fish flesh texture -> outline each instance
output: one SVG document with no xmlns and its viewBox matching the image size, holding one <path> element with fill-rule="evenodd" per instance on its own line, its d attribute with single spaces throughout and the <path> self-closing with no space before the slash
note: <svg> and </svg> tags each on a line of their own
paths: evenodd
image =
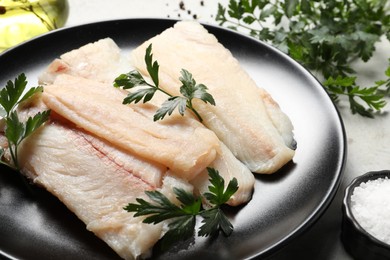
<svg viewBox="0 0 390 260">
<path fill-rule="evenodd" d="M 231 206 L 237 206 L 247 202 L 252 198 L 253 188 L 255 183 L 255 179 L 253 173 L 231 153 L 229 149 L 221 142 L 220 144 L 221 150 L 219 154 L 215 160 L 208 167 L 218 170 L 219 174 L 224 180 L 226 187 L 230 181 L 234 178 L 236 178 L 238 185 L 238 189 L 232 197 L 228 200 L 227 204 Z M 200 174 L 189 182 L 194 186 L 198 194 L 203 194 L 209 191 L 210 182 L 208 177 L 208 173 L 204 172 L 203 174 Z M 207 207 L 208 205 L 207 201 L 203 201 L 203 205 Z"/>
<path fill-rule="evenodd" d="M 74 77 L 67 75 L 60 75 L 52 85 L 47 85 L 42 96 L 44 103 L 55 112 L 84 129 L 125 150 L 164 165 L 172 171 L 185 179 L 192 179 L 203 170 L 215 159 L 220 142 L 213 132 L 205 128 L 198 122 L 177 116 L 171 117 L 167 120 L 156 122 L 150 117 L 138 112 L 133 106 L 123 105 L 122 102 L 126 95 L 121 91 L 105 84 L 81 78 Z"/>
<path fill-rule="evenodd" d="M 114 66 L 114 72 L 108 74 L 107 70 L 111 70 L 111 66 L 107 68 L 101 60 L 96 58 L 92 59 L 85 55 L 85 53 L 94 53 L 91 55 L 98 55 L 100 51 L 105 54 L 112 53 L 106 57 L 115 60 L 109 63 L 114 63 L 119 60 L 127 60 L 124 58 L 120 58 L 115 54 L 120 53 L 119 48 L 110 38 L 105 38 L 77 49 L 71 51 L 72 55 L 65 54 L 59 59 L 54 60 L 48 67 L 40 78 L 47 78 L 54 79 L 63 74 L 67 74 L 102 82 L 113 82 L 115 78 L 120 74 L 115 74 L 118 70 Z M 225 180 L 226 185 L 234 177 L 238 180 L 239 188 L 235 195 L 226 203 L 233 206 L 245 203 L 250 200 L 253 190 L 255 180 L 253 175 L 247 167 L 240 162 L 222 142 L 220 142 L 220 148 L 217 153 L 216 158 L 209 166 L 218 170 L 220 174 Z M 198 194 L 202 194 L 207 191 L 210 184 L 207 172 L 206 170 L 191 182 Z M 115 75 L 115 77 L 109 78 L 82 72 L 77 69 L 77 64 L 88 64 L 88 67 L 92 67 L 98 70 L 106 70 L 106 75 Z M 132 107 L 140 112 L 152 119 L 155 112 L 154 106 L 149 107 L 144 104 L 138 104 Z M 167 98 L 164 94 L 157 92 L 149 103 L 159 107 Z M 67 63 L 68 70 L 53 69 L 53 67 L 62 63 Z M 122 73 L 127 72 L 134 69 L 129 62 L 123 69 Z M 69 56 L 73 56 L 72 63 L 61 60 Z M 192 113 L 185 113 L 186 120 L 191 120 Z M 174 112 L 175 117 L 182 117 Z M 46 83 L 53 83 L 53 81 L 46 81 Z"/>
<path fill-rule="evenodd" d="M 292 124 L 287 116 L 281 116 L 283 113 L 278 106 L 266 105 L 262 98 L 266 90 L 261 90 L 240 65 L 237 59 L 211 34 L 200 24 L 194 21 L 180 21 L 160 34 L 148 40 L 131 52 L 131 63 L 143 74 L 147 75 L 144 58 L 147 47 L 152 44 L 153 59 L 158 61 L 159 65 L 160 87 L 173 95 L 178 95 L 181 84 L 179 80 L 181 69 L 187 69 L 198 83 L 205 84 L 216 102 L 216 106 L 212 106 L 196 99 L 193 105 L 203 118 L 203 123 L 210 129 L 214 131 L 219 138 L 232 152 L 238 158 L 253 172 L 260 173 L 273 173 L 293 159 L 295 142 L 293 139 Z"/>
<path fill-rule="evenodd" d="M 20 148 L 20 153 L 22 173 L 31 178 L 33 182 L 45 188 L 61 201 L 86 224 L 86 228 L 105 242 L 124 259 L 135 259 L 142 255 L 146 255 L 163 234 L 163 224 L 151 225 L 142 223 L 143 218 L 134 218 L 132 214 L 125 211 L 123 207 L 137 198 L 144 198 L 146 190 L 158 189 L 154 185 L 134 174 L 135 168 L 130 169 L 118 163 L 115 153 L 99 150 L 102 140 L 92 136 L 87 137 L 87 133 L 77 128 L 64 125 L 55 122 L 51 122 L 42 127 L 29 138 L 25 140 Z M 134 160 L 133 165 L 138 164 Z M 144 164 L 139 165 L 141 169 Z"/>
<path fill-rule="evenodd" d="M 293 130 L 293 126 L 290 120 L 286 114 L 281 110 L 278 104 L 271 96 L 268 92 L 263 89 L 259 88 L 261 97 L 264 103 L 267 112 L 272 122 L 276 128 L 287 146 L 292 149 L 295 150 L 297 146 L 296 140 L 294 139 Z"/>
<path fill-rule="evenodd" d="M 168 222 L 153 225 L 142 223 L 144 217 L 134 217 L 132 213 L 126 211 L 122 208 L 137 198 L 148 200 L 144 191 L 153 190 L 159 190 L 174 203 L 179 203 L 173 192 L 173 187 L 180 188 L 192 193 L 194 188 L 184 179 L 175 177 L 166 167 L 133 155 L 96 136 L 92 135 L 59 115 L 52 112 L 50 120 L 43 126 L 22 142 L 19 151 L 21 173 L 30 179 L 35 184 L 43 187 L 55 196 L 66 206 L 82 221 L 86 224 L 86 228 L 109 245 L 116 253 L 124 259 L 138 259 L 150 256 L 152 247 L 165 234 Z M 19 117 L 23 120 L 36 113 L 48 109 L 39 97 L 18 111 Z M 1 134 L 0 143 L 2 147 L 7 148 L 6 139 Z M 6 155 L 10 160 L 8 151 Z"/>
<path fill-rule="evenodd" d="M 96 79 L 97 81 L 111 84 L 114 78 L 128 69 L 130 65 L 129 59 L 124 55 L 123 55 L 121 50 L 115 42 L 110 38 L 105 38 L 95 42 L 89 43 L 79 48 L 65 53 L 53 61 L 39 77 L 39 83 L 44 85 L 53 83 L 57 76 L 61 74 L 65 74 L 83 77 L 83 78 Z"/>
<path fill-rule="evenodd" d="M 246 203 L 251 199 L 255 182 L 254 174 L 249 169 L 249 168 L 236 158 L 221 140 L 219 144 L 220 149 L 219 149 L 215 159 L 208 167 L 218 170 L 219 174 L 225 181 L 225 186 L 226 188 L 229 182 L 235 177 L 239 185 L 238 189 L 232 197 L 225 203 L 231 206 L 237 206 Z M 209 180 L 209 176 L 207 170 L 203 172 L 189 182 L 194 186 L 194 190 L 196 194 L 201 195 L 209 191 L 209 187 L 211 184 Z M 150 102 L 159 107 L 166 100 L 165 96 L 157 92 Z M 194 115 L 187 111 L 184 116 L 193 118 L 196 120 Z M 203 206 L 208 207 L 209 206 L 207 201 L 203 201 Z M 178 113 L 176 110 L 174 113 Z"/>
</svg>

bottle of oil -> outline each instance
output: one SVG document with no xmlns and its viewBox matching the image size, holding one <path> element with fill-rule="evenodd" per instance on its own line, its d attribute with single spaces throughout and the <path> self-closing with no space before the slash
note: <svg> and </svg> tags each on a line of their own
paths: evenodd
<svg viewBox="0 0 390 260">
<path fill-rule="evenodd" d="M 68 14 L 68 5 L 67 0 L 0 0 L 0 53 L 5 50 L 28 39 L 63 26 L 67 20 Z"/>
</svg>

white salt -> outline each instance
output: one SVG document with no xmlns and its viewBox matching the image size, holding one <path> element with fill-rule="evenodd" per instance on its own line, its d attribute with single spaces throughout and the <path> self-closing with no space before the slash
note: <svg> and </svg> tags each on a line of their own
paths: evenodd
<svg viewBox="0 0 390 260">
<path fill-rule="evenodd" d="M 380 178 L 362 183 L 354 189 L 351 198 L 351 207 L 352 213 L 355 218 L 363 229 L 379 240 L 390 245 L 390 179 L 386 178 Z"/>
</svg>

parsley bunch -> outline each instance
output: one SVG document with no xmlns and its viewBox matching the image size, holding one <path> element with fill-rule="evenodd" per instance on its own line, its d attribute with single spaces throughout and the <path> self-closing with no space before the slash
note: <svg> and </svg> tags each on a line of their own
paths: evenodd
<svg viewBox="0 0 390 260">
<path fill-rule="evenodd" d="M 324 86 L 335 102 L 341 94 L 349 98 L 351 111 L 364 116 L 373 117 L 373 111 L 379 111 L 385 106 L 384 95 L 390 92 L 390 86 L 382 83 L 389 80 L 378 80 L 373 86 L 367 87 L 359 86 L 356 74 L 351 65 L 353 61 L 360 60 L 367 61 L 372 57 L 376 43 L 385 37 L 390 40 L 390 13 L 386 0 L 275 0 L 230 0 L 227 8 L 219 4 L 216 19 L 221 25 L 226 25 L 230 28 L 247 30 L 251 36 L 272 44 L 298 61 L 308 69 L 316 73 L 320 73 L 325 79 Z"/>
<path fill-rule="evenodd" d="M 173 190 L 181 204 L 180 207 L 174 204 L 164 195 L 158 191 L 145 191 L 146 194 L 152 202 L 139 198 L 136 199 L 137 203 L 129 203 L 124 209 L 129 212 L 136 212 L 133 217 L 143 216 L 147 216 L 143 221 L 144 223 L 155 224 L 159 223 L 165 220 L 171 220 L 168 225 L 169 229 L 162 239 L 161 243 L 163 248 L 167 248 L 177 241 L 190 238 L 194 233 L 196 221 L 196 216 L 200 215 L 203 219 L 198 234 L 200 236 L 206 236 L 215 235 L 221 230 L 227 237 L 233 232 L 233 226 L 221 209 L 220 206 L 227 202 L 233 194 L 237 191 L 238 187 L 236 178 L 232 178 L 225 190 L 224 179 L 220 176 L 218 171 L 212 168 L 207 168 L 210 179 L 209 192 L 204 193 L 204 198 L 208 200 L 212 207 L 208 209 L 202 209 L 201 198 L 198 198 L 182 189 L 174 188 Z"/>
<path fill-rule="evenodd" d="M 121 87 L 124 89 L 131 89 L 138 86 L 146 86 L 128 94 L 128 96 L 123 100 L 123 104 L 137 103 L 142 100 L 145 103 L 151 100 L 156 92 L 156 91 L 160 91 L 169 96 L 169 97 L 156 112 L 154 116 L 154 121 L 162 119 L 167 115 L 171 115 L 176 108 L 177 108 L 180 114 L 184 115 L 186 108 L 190 109 L 201 122 L 202 120 L 201 116 L 193 106 L 192 101 L 195 97 L 207 103 L 215 105 L 214 98 L 207 91 L 207 87 L 203 84 L 197 84 L 193 78 L 191 73 L 184 69 L 181 70 L 181 76 L 179 79 L 183 85 L 180 88 L 180 92 L 183 96 L 174 96 L 159 87 L 159 65 L 157 61 L 153 62 L 152 47 L 151 44 L 146 48 L 145 61 L 147 70 L 153 82 L 153 84 L 148 83 L 138 71 L 134 70 L 126 74 L 122 74 L 115 79 L 114 83 L 114 87 Z"/>
<path fill-rule="evenodd" d="M 5 121 L 6 126 L 5 131 L 5 136 L 7 139 L 12 161 L 10 164 L 4 158 L 5 148 L 0 146 L 0 163 L 4 164 L 19 171 L 18 152 L 18 147 L 20 143 L 37 129 L 45 122 L 48 120 L 50 111 L 40 112 L 33 116 L 28 118 L 26 122 L 21 122 L 17 110 L 18 105 L 31 98 L 35 94 L 43 91 L 43 87 L 40 86 L 31 88 L 25 92 L 27 84 L 26 76 L 24 74 L 20 74 L 13 82 L 11 80 L 7 82 L 6 86 L 0 90 L 0 115 Z"/>
</svg>

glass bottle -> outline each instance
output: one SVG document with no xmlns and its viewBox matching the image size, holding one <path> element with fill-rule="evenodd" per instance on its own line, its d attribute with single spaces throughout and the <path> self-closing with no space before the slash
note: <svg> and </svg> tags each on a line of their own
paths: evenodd
<svg viewBox="0 0 390 260">
<path fill-rule="evenodd" d="M 0 52 L 1 52 L 17 44 L 36 36 L 63 26 L 68 18 L 68 5 L 67 0 L 0 0 Z"/>
</svg>

